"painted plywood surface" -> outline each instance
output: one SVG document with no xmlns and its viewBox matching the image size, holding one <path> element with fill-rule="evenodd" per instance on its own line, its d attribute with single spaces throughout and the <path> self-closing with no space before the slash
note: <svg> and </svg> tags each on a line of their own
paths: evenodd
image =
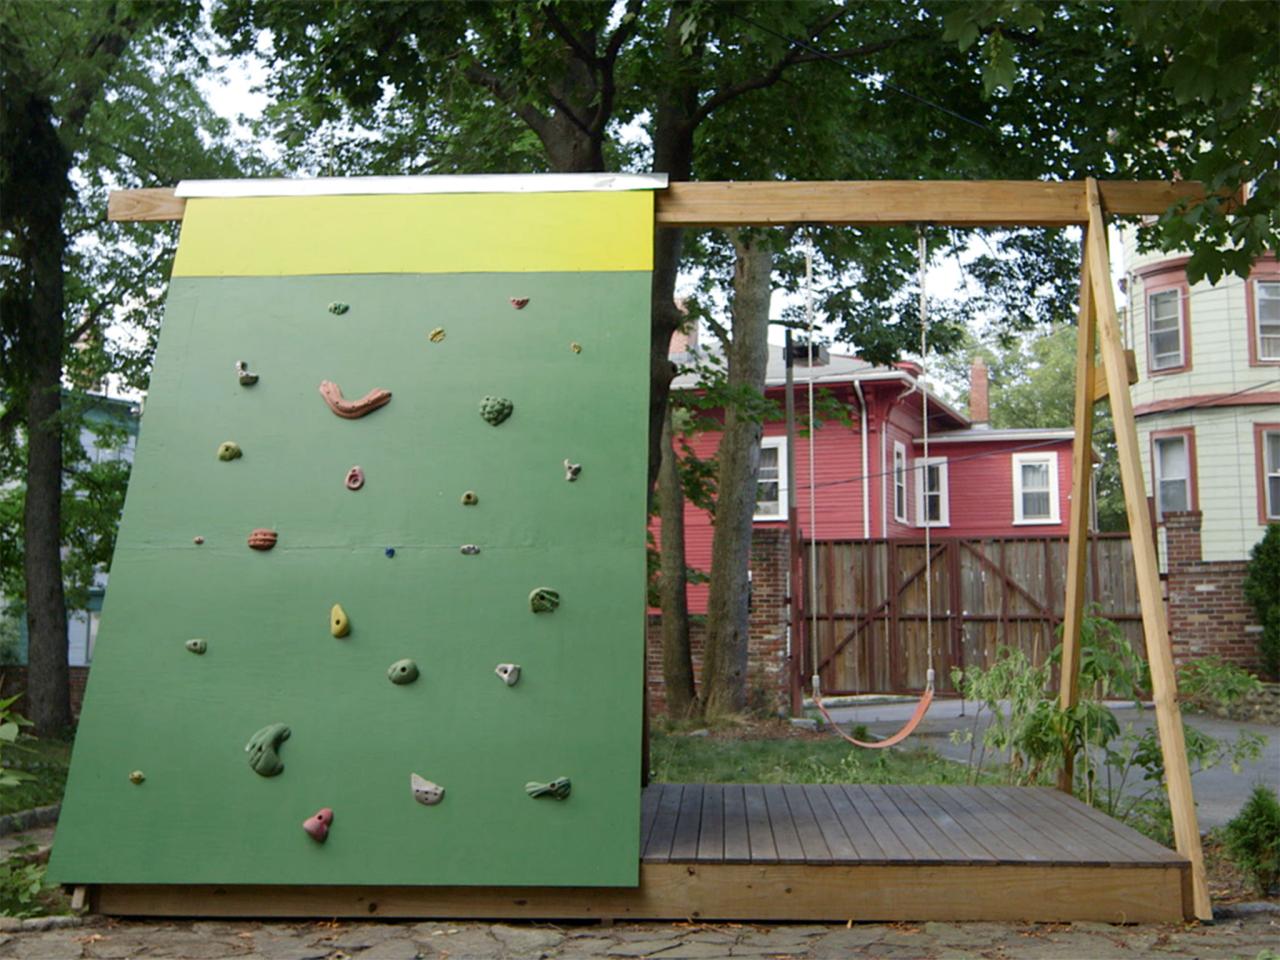
<svg viewBox="0 0 1280 960">
<path fill-rule="evenodd" d="M 324 275 L 206 276 L 189 256 L 187 273 L 173 281 L 51 868 L 60 882 L 338 884 L 632 885 L 637 881 L 644 582 L 644 495 L 649 274 L 644 270 L 478 271 Z M 253 732 L 276 721 L 290 726 L 281 775 L 265 779 L 251 771 L 244 748 Z M 327 378 L 355 398 L 376 387 L 393 391 L 390 404 L 359 420 L 335 417 L 316 389 Z M 633 217 L 608 216 L 636 250 L 649 249 L 651 216 L 639 204 Z M 515 413 L 497 428 L 480 419 L 479 404 L 486 394 L 511 398 Z M 561 777 L 573 781 L 568 800 L 530 799 L 524 784 Z M 430 808 L 413 801 L 411 771 L 445 786 L 444 802 Z M 324 806 L 336 812 L 327 842 L 318 845 L 301 828 L 302 821 Z M 390 684 L 386 668 L 401 657 L 416 660 L 422 677 L 408 686 Z M 542 585 L 561 592 L 555 613 L 533 615 L 527 595 Z M 260 526 L 279 532 L 271 552 L 248 550 L 246 536 Z M 340 602 L 353 624 L 346 639 L 330 635 L 329 611 Z M 493 672 L 502 661 L 521 664 L 520 683 L 508 688 Z M 226 439 L 241 445 L 243 458 L 222 463 L 214 451 Z M 246 359 L 261 381 L 242 388 L 232 368 Z M 346 490 L 343 476 L 356 464 L 366 472 L 363 490 Z M 577 482 L 565 482 L 564 459 L 584 465 Z M 188 653 L 184 640 L 207 639 L 206 655 Z M 529 297 L 525 310 L 512 309 L 508 297 Z M 335 300 L 351 305 L 343 316 L 327 310 Z"/>
</svg>

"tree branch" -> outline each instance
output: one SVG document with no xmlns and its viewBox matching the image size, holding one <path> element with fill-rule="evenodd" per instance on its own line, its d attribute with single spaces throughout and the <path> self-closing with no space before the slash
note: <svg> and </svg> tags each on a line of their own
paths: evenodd
<svg viewBox="0 0 1280 960">
<path fill-rule="evenodd" d="M 476 64 L 470 64 L 463 71 L 468 80 L 489 91 L 496 97 L 504 102 L 540 137 L 546 132 L 550 119 L 530 104 L 518 102 L 514 88 L 509 84 L 503 82 L 499 76 Z"/>
<path fill-rule="evenodd" d="M 542 8 L 542 12 L 547 18 L 555 32 L 559 34 L 582 62 L 592 67 L 599 67 L 600 59 L 594 50 L 589 50 L 558 15 L 554 6 L 549 4 Z"/>
</svg>

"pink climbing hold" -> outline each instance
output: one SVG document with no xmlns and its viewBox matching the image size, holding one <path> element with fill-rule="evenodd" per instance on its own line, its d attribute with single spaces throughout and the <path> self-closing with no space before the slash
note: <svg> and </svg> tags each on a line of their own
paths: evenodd
<svg viewBox="0 0 1280 960">
<path fill-rule="evenodd" d="M 303 828 L 312 839 L 320 843 L 324 843 L 328 836 L 330 824 L 333 820 L 333 811 L 329 808 L 322 808 L 315 814 L 303 822 Z"/>
<path fill-rule="evenodd" d="M 522 310 L 529 302 L 529 297 L 513 297 L 509 299 L 511 304 L 516 310 Z"/>
</svg>

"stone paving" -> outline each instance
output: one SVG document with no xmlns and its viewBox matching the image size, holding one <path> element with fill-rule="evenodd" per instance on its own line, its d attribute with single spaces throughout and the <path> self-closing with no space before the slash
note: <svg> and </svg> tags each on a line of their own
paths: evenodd
<svg viewBox="0 0 1280 960">
<path fill-rule="evenodd" d="M 120 921 L 89 917 L 80 925 L 31 928 L 49 921 L 0 921 L 0 960 L 126 960 L 130 958 L 164 958 L 168 960 L 220 960 L 226 958 L 285 960 L 531 960 L 538 958 L 701 960 L 738 957 L 785 960 L 843 960 L 847 958 L 886 958 L 1024 960 L 1119 960 L 1123 958 L 1242 958 L 1246 960 L 1280 960 L 1280 908 L 1270 903 L 1252 911 L 1244 909 L 1211 925 L 1154 925 L 957 923 L 757 926 L 740 924 L 620 924 L 616 926 L 423 922 L 343 923 Z"/>
</svg>

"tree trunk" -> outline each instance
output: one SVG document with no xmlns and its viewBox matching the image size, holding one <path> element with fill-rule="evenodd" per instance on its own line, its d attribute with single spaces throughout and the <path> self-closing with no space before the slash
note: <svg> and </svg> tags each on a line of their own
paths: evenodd
<svg viewBox="0 0 1280 960">
<path fill-rule="evenodd" d="M 657 492 L 661 525 L 660 579 L 659 586 L 662 616 L 663 676 L 668 716 L 681 719 L 696 715 L 698 706 L 694 682 L 689 632 L 686 561 L 684 537 L 684 499 L 676 454 L 673 445 L 672 416 L 668 408 L 662 435 L 662 459 Z"/>
<path fill-rule="evenodd" d="M 717 496 L 702 685 L 705 712 L 710 716 L 741 712 L 747 705 L 747 680 L 750 590 L 749 569 L 762 426 L 752 413 L 728 405 L 718 455 Z M 768 353 L 767 337 L 773 255 L 766 236 L 731 232 L 736 253 L 734 278 L 731 340 L 726 349 L 729 395 L 747 392 L 763 395 Z"/>
<path fill-rule="evenodd" d="M 61 224 L 61 204 L 45 203 L 30 225 L 34 282 L 27 354 L 30 359 L 27 404 L 28 463 L 24 518 L 24 566 L 28 636 L 28 684 L 26 708 L 38 736 L 62 734 L 71 724 L 67 651 L 67 623 L 61 567 L 61 498 L 62 492 L 61 377 L 63 345 L 63 286 L 62 267 L 65 239 Z"/>
</svg>

